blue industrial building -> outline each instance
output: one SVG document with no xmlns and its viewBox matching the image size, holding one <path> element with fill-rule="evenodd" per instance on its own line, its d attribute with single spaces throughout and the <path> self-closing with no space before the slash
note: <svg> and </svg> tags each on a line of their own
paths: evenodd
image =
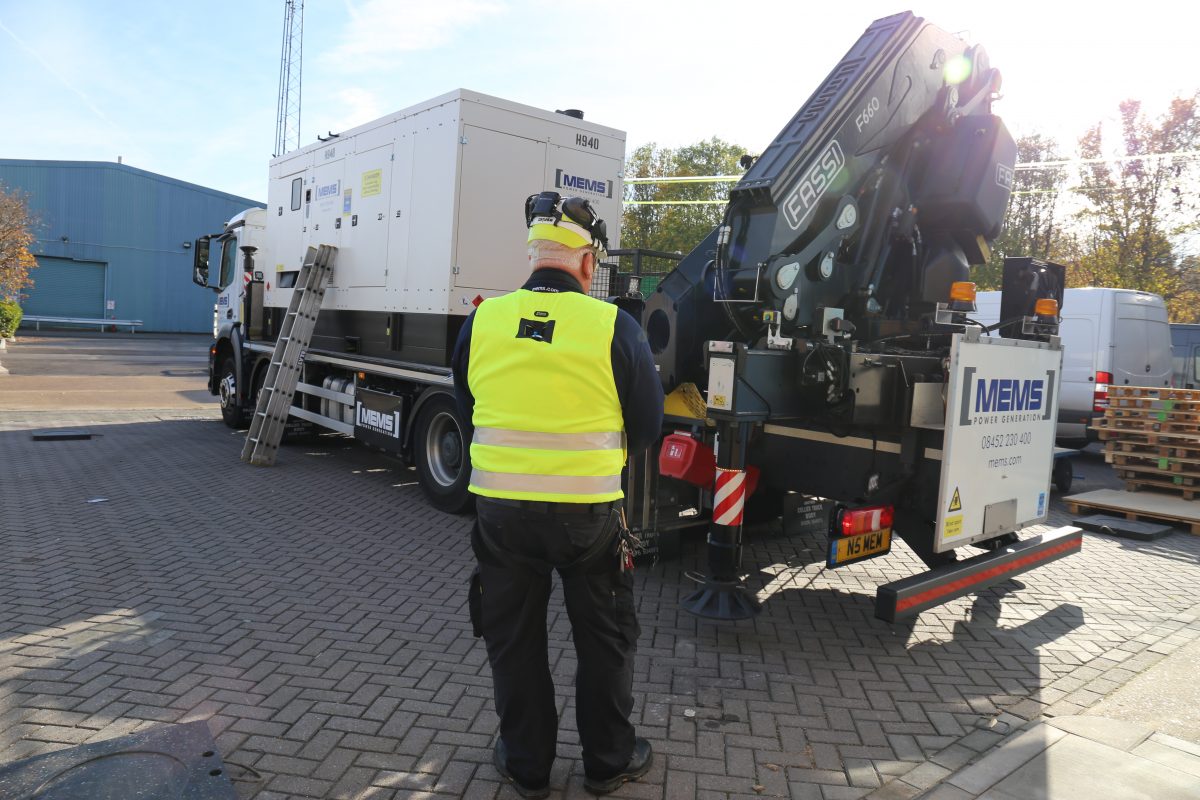
<svg viewBox="0 0 1200 800">
<path fill-rule="evenodd" d="M 214 294 L 192 283 L 192 242 L 200 235 L 221 232 L 224 223 L 237 213 L 262 203 L 138 169 L 120 163 L 0 159 L 0 184 L 25 194 L 31 211 L 37 220 L 35 245 L 31 248 L 40 266 L 32 273 L 35 284 L 22 304 L 26 315 L 142 320 L 144 331 L 173 332 L 212 331 Z"/>
</svg>

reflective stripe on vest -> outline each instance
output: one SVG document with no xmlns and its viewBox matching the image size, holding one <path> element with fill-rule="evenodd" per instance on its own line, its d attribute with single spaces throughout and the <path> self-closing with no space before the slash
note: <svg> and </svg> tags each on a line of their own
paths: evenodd
<svg viewBox="0 0 1200 800">
<path fill-rule="evenodd" d="M 553 495 L 604 495 L 621 492 L 620 475 L 595 477 L 579 476 L 535 476 L 513 473 L 494 473 L 472 468 L 471 486 L 486 490 L 490 493 L 511 492 L 523 495 L 532 493 L 528 491 L 532 477 L 539 489 L 538 494 Z"/>
<path fill-rule="evenodd" d="M 624 436 L 623 432 L 573 433 L 550 433 L 478 427 L 474 429 L 473 443 L 490 446 L 514 447 L 531 449 L 576 451 L 589 450 L 622 450 L 624 446 Z"/>
<path fill-rule="evenodd" d="M 467 382 L 474 398 L 471 491 L 484 496 L 538 501 L 592 503 L 622 498 L 620 478 L 625 459 L 623 416 L 611 367 L 611 348 L 617 313 L 615 306 L 575 292 L 536 292 L 520 290 L 502 297 L 485 300 L 476 310 L 472 326 Z"/>
</svg>

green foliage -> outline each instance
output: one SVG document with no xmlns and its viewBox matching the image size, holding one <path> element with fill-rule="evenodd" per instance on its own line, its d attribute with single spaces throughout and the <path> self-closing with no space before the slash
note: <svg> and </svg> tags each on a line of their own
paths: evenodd
<svg viewBox="0 0 1200 800">
<path fill-rule="evenodd" d="M 15 192 L 7 192 L 0 184 L 0 299 L 19 298 L 21 290 L 34 285 L 29 272 L 37 266 L 36 260 L 29 250 L 35 239 L 33 232 L 34 222 L 23 196 Z"/>
<path fill-rule="evenodd" d="M 999 288 L 1004 257 L 1026 255 L 1066 265 L 1068 286 L 1100 286 L 1136 289 L 1160 294 L 1166 300 L 1172 321 L 1200 321 L 1200 259 L 1189 244 L 1200 231 L 1200 163 L 1194 159 L 1140 158 L 1136 157 L 1200 151 L 1200 96 L 1176 98 L 1158 119 L 1149 119 L 1137 100 L 1121 103 L 1119 131 L 1109 132 L 1097 123 L 1079 139 L 1078 164 L 1017 171 L 1003 233 L 993 244 L 989 263 L 975 269 L 973 278 L 981 289 Z M 1056 141 L 1035 134 L 1018 140 L 1018 164 L 1065 160 Z M 1123 157 L 1113 160 L 1114 151 Z"/>
<path fill-rule="evenodd" d="M 1196 275 L 1196 256 L 1178 252 L 1184 236 L 1199 232 L 1200 197 L 1196 188 L 1199 176 L 1196 161 L 1127 158 L 1200 149 L 1199 95 L 1188 98 L 1176 98 L 1157 120 L 1147 119 L 1138 101 L 1128 100 L 1120 105 L 1120 130 L 1118 136 L 1126 161 L 1089 163 L 1083 168 L 1080 192 L 1088 204 L 1078 216 L 1079 230 L 1074 264 L 1069 276 L 1074 285 L 1109 285 L 1160 293 L 1167 302 L 1173 321 L 1193 321 L 1200 317 L 1200 278 Z M 1101 124 L 1090 128 L 1079 141 L 1083 159 L 1096 159 L 1103 155 L 1106 141 Z"/>
<path fill-rule="evenodd" d="M 8 300 L 0 300 L 0 338 L 10 338 L 14 336 L 22 318 L 23 312 L 21 308 L 16 302 Z"/>
<path fill-rule="evenodd" d="M 693 201 L 689 204 L 667 205 L 627 205 L 623 214 L 621 244 L 622 248 L 642 248 L 687 254 L 721 221 L 730 183 L 710 183 L 627 184 L 625 188 L 625 201 Z M 746 149 L 714 138 L 676 149 L 659 148 L 653 142 L 637 148 L 627 161 L 626 178 L 705 176 L 741 174 L 738 161 Z"/>
</svg>

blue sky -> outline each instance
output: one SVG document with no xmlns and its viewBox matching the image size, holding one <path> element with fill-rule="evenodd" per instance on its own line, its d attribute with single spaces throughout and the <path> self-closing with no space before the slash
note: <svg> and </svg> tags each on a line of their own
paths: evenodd
<svg viewBox="0 0 1200 800">
<path fill-rule="evenodd" d="M 302 143 L 330 130 L 339 131 L 462 86 L 543 108 L 582 107 L 590 120 L 627 131 L 630 148 L 648 141 L 676 146 L 716 135 L 757 152 L 764 148 L 869 23 L 902 7 L 874 0 L 822 5 L 801 2 L 608 0 L 598 3 L 551 3 L 508 0 L 308 0 L 305 17 Z M 131 0 L 0 0 L 0 75 L 5 76 L 0 157 L 116 161 L 253 198 L 264 198 L 273 143 L 283 0 L 135 2 Z M 1184 3 L 1099 4 L 1034 2 L 974 3 L 933 0 L 913 9 L 937 25 L 983 43 L 1005 77 L 1004 99 L 996 108 L 1017 135 L 1038 130 L 1057 136 L 1068 150 L 1089 123 L 1115 119 L 1117 102 L 1133 95 L 1158 114 L 1172 96 L 1200 89 L 1195 53 L 1200 11 Z"/>
</svg>

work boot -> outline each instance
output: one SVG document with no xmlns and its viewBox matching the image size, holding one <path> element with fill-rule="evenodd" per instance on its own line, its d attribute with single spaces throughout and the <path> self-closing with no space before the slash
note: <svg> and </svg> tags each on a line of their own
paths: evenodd
<svg viewBox="0 0 1200 800">
<path fill-rule="evenodd" d="M 583 784 L 590 793 L 597 795 L 602 795 L 610 793 L 616 790 L 627 781 L 636 780 L 648 772 L 652 764 L 653 753 L 651 744 L 644 738 L 636 737 L 632 756 L 624 769 L 615 776 L 601 780 L 588 777 Z"/>
<path fill-rule="evenodd" d="M 528 800 L 537 800 L 548 797 L 550 789 L 548 784 L 537 788 L 527 786 L 523 784 L 512 774 L 507 765 L 507 750 L 502 739 L 498 738 L 493 749 L 493 765 L 504 779 L 509 782 L 520 795 Z"/>
</svg>

